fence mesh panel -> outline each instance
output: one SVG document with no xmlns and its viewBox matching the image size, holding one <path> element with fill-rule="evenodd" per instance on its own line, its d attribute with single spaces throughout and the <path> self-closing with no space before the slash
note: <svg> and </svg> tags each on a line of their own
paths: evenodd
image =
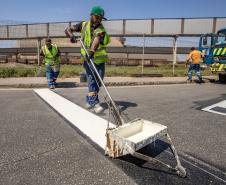
<svg viewBox="0 0 226 185">
<path fill-rule="evenodd" d="M 116 20 L 104 21 L 103 23 L 108 33 L 112 36 L 112 40 L 108 47 L 109 51 L 110 51 L 111 63 L 117 65 L 144 65 L 149 66 L 153 64 L 153 61 L 157 62 L 160 60 L 164 62 L 172 63 L 173 55 L 173 48 L 174 36 L 181 34 L 177 39 L 177 44 L 178 48 L 177 61 L 183 61 L 192 46 L 197 47 L 199 43 L 199 35 L 209 32 L 216 31 L 222 28 L 226 27 L 226 18 L 200 18 L 188 19 L 184 19 L 157 19 L 135 20 Z M 44 45 L 44 40 L 47 36 L 52 37 L 52 41 L 58 45 L 63 51 L 63 55 L 66 53 L 79 56 L 79 48 L 73 49 L 75 47 L 79 47 L 79 44 L 71 44 L 68 39 L 65 38 L 65 32 L 66 27 L 80 23 L 77 21 L 72 22 L 48 23 L 31 24 L 0 26 L 0 48 L 5 49 L 9 48 L 12 49 L 12 54 L 18 53 L 17 48 L 23 48 L 22 53 L 29 53 L 37 54 L 38 39 L 42 39 L 41 45 Z M 73 63 L 79 63 L 77 58 Z M 196 36 L 198 37 L 190 37 L 190 35 Z M 68 50 L 64 49 L 66 48 L 71 48 Z M 6 40 L 8 39 L 15 39 L 13 40 Z M 5 53 L 0 53 L 1 55 Z"/>
</svg>

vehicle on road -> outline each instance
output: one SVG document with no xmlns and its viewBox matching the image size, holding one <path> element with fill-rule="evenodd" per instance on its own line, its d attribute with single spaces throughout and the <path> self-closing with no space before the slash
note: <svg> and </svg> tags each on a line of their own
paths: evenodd
<svg viewBox="0 0 226 185">
<path fill-rule="evenodd" d="M 220 82 L 225 83 L 226 81 L 226 28 L 224 28 L 219 30 L 218 29 L 217 33 L 208 33 L 201 36 L 199 42 L 199 51 L 203 52 L 204 54 L 203 63 L 209 66 L 210 66 L 212 73 L 218 74 L 219 80 Z"/>
</svg>

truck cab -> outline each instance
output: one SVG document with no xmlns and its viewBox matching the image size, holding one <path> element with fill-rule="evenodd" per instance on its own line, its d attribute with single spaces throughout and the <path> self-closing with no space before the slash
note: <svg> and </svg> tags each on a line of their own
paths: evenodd
<svg viewBox="0 0 226 185">
<path fill-rule="evenodd" d="M 199 42 L 199 51 L 201 51 L 204 55 L 204 57 L 203 62 L 208 65 L 210 66 L 212 72 L 214 73 L 218 73 L 219 78 L 220 82 L 226 82 L 226 28 L 218 30 L 216 34 L 214 33 L 208 33 L 201 36 Z"/>
</svg>

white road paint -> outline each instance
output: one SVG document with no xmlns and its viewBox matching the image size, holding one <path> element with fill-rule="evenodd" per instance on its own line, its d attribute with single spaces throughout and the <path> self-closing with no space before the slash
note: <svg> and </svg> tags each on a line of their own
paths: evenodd
<svg viewBox="0 0 226 185">
<path fill-rule="evenodd" d="M 72 102 L 59 95 L 52 91 L 48 89 L 35 89 L 34 91 L 46 102 L 60 114 L 77 128 L 88 137 L 102 148 L 105 149 L 106 145 L 106 129 L 108 125 L 108 121 L 84 109 Z M 116 132 L 123 138 L 127 139 L 135 144 L 145 143 L 146 140 L 153 139 L 150 141 L 154 141 L 157 137 L 157 135 L 162 135 L 159 133 L 167 132 L 167 128 L 166 126 L 155 123 L 145 120 L 141 121 L 137 121 L 132 124 L 126 124 L 122 127 L 118 127 Z M 110 122 L 109 127 L 112 128 L 116 126 Z M 124 134 L 119 134 L 118 132 L 122 133 Z"/>
<path fill-rule="evenodd" d="M 226 110 L 226 100 L 225 100 L 223 101 L 222 101 L 218 103 L 212 105 L 202 109 L 204 111 L 205 111 L 217 114 L 224 115 L 226 116 L 226 113 L 219 112 L 214 110 L 210 110 L 216 107 L 218 107 L 225 108 Z"/>
<path fill-rule="evenodd" d="M 97 116 L 82 108 L 68 100 L 48 89 L 35 89 L 34 91 L 46 102 L 52 107 L 60 114 L 72 124 L 85 134 L 88 137 L 102 148 L 105 149 L 106 141 L 105 133 L 106 131 L 107 125 L 107 121 L 102 118 Z M 190 162 L 184 158 L 182 158 L 182 160 L 212 176 L 225 183 L 226 181 L 223 179 Z M 224 101 L 217 104 L 207 107 L 205 111 L 207 111 L 212 108 L 218 106 L 222 106 L 226 107 L 226 101 Z M 110 122 L 110 127 L 114 127 L 115 126 L 111 123 Z M 167 151 L 165 151 L 171 155 L 173 154 Z"/>
<path fill-rule="evenodd" d="M 102 148 L 105 149 L 106 143 L 106 137 L 105 137 L 107 125 L 108 124 L 106 120 L 84 109 L 68 100 L 61 96 L 48 89 L 35 89 L 34 91 L 46 102 L 60 114 L 72 124 L 88 137 Z M 109 124 L 110 128 L 116 127 L 111 123 Z"/>
</svg>

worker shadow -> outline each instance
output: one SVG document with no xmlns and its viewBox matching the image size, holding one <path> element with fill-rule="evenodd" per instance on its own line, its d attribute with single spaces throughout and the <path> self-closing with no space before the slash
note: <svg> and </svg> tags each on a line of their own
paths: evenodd
<svg viewBox="0 0 226 185">
<path fill-rule="evenodd" d="M 221 81 L 217 79 L 203 78 L 210 81 L 209 82 L 214 84 L 217 85 L 226 85 L 226 81 L 224 82 Z"/>
<path fill-rule="evenodd" d="M 131 107 L 135 107 L 139 106 L 135 103 L 126 101 L 115 101 L 116 105 L 119 107 L 120 111 L 125 111 L 127 109 Z M 104 110 L 108 109 L 108 104 L 105 102 L 104 102 L 100 104 L 104 109 Z"/>
<path fill-rule="evenodd" d="M 205 84 L 206 82 L 205 81 L 201 81 L 201 83 L 197 78 L 196 80 L 195 78 L 194 83 L 201 85 L 201 84 Z"/>
<path fill-rule="evenodd" d="M 78 87 L 78 84 L 75 82 L 57 82 L 55 86 L 57 87 L 55 88 L 73 88 Z"/>
<path fill-rule="evenodd" d="M 203 77 L 203 80 L 208 81 L 210 83 L 212 83 L 216 85 L 226 85 L 226 81 L 223 81 L 225 82 L 218 80 L 220 79 L 216 79 L 212 77 Z"/>
<path fill-rule="evenodd" d="M 216 83 L 216 80 L 213 78 L 207 77 L 203 77 L 202 79 L 207 81 L 211 83 Z"/>
<path fill-rule="evenodd" d="M 170 149 L 170 145 L 168 143 L 161 140 L 156 140 L 156 141 L 150 144 L 143 148 L 138 151 L 137 152 L 145 155 L 152 158 L 160 160 L 164 162 L 173 166 L 177 165 L 176 164 L 176 162 L 174 158 L 173 159 L 171 155 L 169 155 L 169 152 L 164 152 Z M 128 154 L 119 158 L 121 160 L 135 165 L 141 168 L 153 171 L 160 172 L 164 174 L 177 176 L 177 174 L 175 172 L 171 171 L 165 167 L 154 161 L 150 162 L 147 161 L 133 156 L 133 155 Z M 175 163 L 173 162 L 174 160 L 175 162 Z M 148 162 L 148 166 L 147 164 Z"/>
</svg>

